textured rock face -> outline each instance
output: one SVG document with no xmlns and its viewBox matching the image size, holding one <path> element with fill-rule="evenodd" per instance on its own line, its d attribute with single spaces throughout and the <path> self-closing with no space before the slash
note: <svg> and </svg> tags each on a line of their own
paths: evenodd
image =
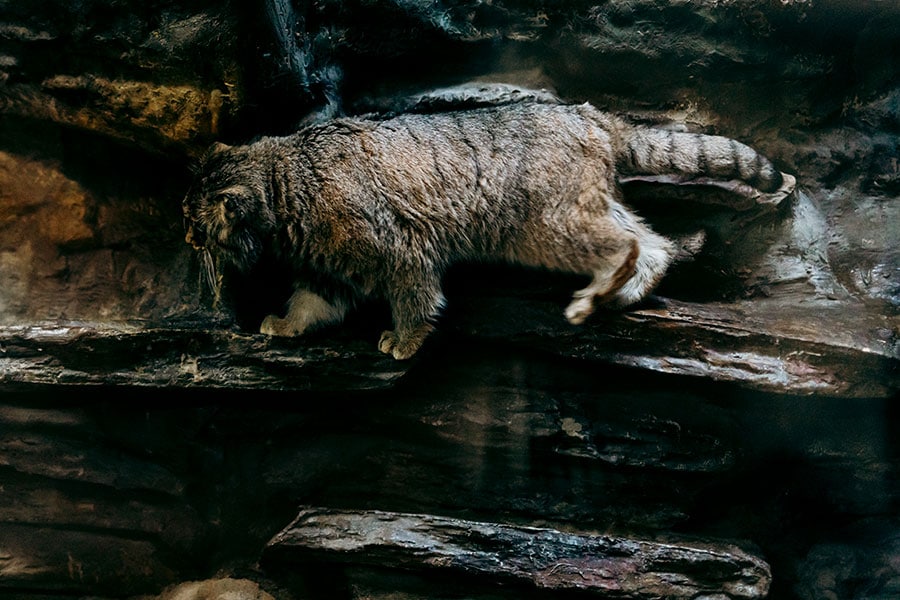
<svg viewBox="0 0 900 600">
<path fill-rule="evenodd" d="M 3 113 L 50 121 L 100 133 L 153 148 L 190 143 L 216 134 L 223 109 L 223 92 L 234 86 L 235 56 L 234 15 L 206 2 L 181 3 L 165 2 L 146 7 L 114 2 L 90 2 L 84 3 L 48 2 L 36 7 L 3 2 L 4 22 L 0 35 L 3 40 Z"/>
<path fill-rule="evenodd" d="M 2 190 L 0 198 L 0 274 L 14 284 L 0 292 L 0 322 L 17 323 L 50 319 L 126 320 L 165 316 L 195 308 L 196 283 L 190 280 L 191 260 L 179 243 L 182 236 L 177 199 L 184 191 L 186 154 L 213 140 L 236 103 L 226 101 L 230 89 L 237 88 L 236 37 L 228 26 L 236 17 L 211 3 L 164 3 L 148 7 L 111 2 L 22 4 L 6 2 L 0 6 L 0 138 Z"/>
<path fill-rule="evenodd" d="M 381 512 L 332 512 L 325 510 L 305 509 L 291 526 L 276 536 L 266 549 L 269 557 L 297 555 L 302 558 L 318 557 L 382 566 L 419 568 L 475 577 L 491 577 L 520 587 L 554 591 L 581 591 L 611 598 L 650 599 L 662 597 L 691 599 L 704 595 L 718 595 L 732 598 L 753 599 L 767 597 L 771 578 L 767 563 L 734 547 L 712 548 L 699 544 L 669 542 L 665 544 L 607 536 L 566 534 L 552 529 L 508 526 L 421 515 Z"/>
<path fill-rule="evenodd" d="M 415 369 L 391 390 L 372 391 L 261 393 L 256 390 L 206 392 L 138 387 L 4 392 L 0 414 L 0 594 L 43 600 L 75 595 L 114 597 L 156 593 L 173 583 L 212 577 L 223 572 L 261 580 L 262 588 L 277 598 L 562 599 L 568 594 L 509 583 L 500 570 L 472 574 L 415 563 L 422 546 L 403 547 L 403 531 L 384 522 L 408 568 L 373 552 L 273 556 L 268 552 L 261 571 L 254 569 L 269 540 L 296 518 L 299 505 L 326 506 L 340 527 L 343 513 L 386 511 L 454 519 L 456 542 L 501 559 L 511 554 L 520 567 L 530 559 L 528 543 L 495 544 L 479 530 L 530 527 L 556 530 L 559 541 L 604 536 L 657 548 L 707 548 L 715 561 L 661 562 L 643 578 L 667 572 L 681 585 L 693 581 L 718 600 L 742 579 L 732 566 L 748 564 L 758 587 L 770 564 L 772 599 L 892 597 L 897 582 L 896 555 L 896 408 L 890 400 L 796 397 L 748 392 L 732 386 L 577 361 L 548 360 L 545 354 L 511 352 L 505 343 L 467 345 L 464 340 Z M 583 579 L 564 565 L 554 572 L 574 584 Z M 570 558 L 591 547 L 574 543 L 562 547 Z"/>
<path fill-rule="evenodd" d="M 808 1 L 602 1 L 337 0 L 0 2 L 0 590 L 28 598 L 153 595 L 176 583 L 232 571 L 259 579 L 275 572 L 254 570 L 268 539 L 293 519 L 300 504 L 326 507 L 335 514 L 378 510 L 451 516 L 466 528 L 535 526 L 588 537 L 601 533 L 657 542 L 694 536 L 719 549 L 740 545 L 771 566 L 771 598 L 889 598 L 897 595 L 898 422 L 896 412 L 900 243 L 900 9 L 890 2 Z M 707 231 L 705 250 L 665 278 L 658 302 L 598 317 L 576 330 L 561 318 L 572 278 L 507 268 L 465 266 L 447 274 L 448 314 L 419 361 L 400 365 L 377 354 L 374 341 L 390 319 L 381 305 L 363 306 L 346 328 L 299 340 L 271 340 L 255 334 L 261 315 L 279 309 L 286 289 L 267 272 L 232 282 L 220 307 L 199 284 L 199 265 L 184 237 L 180 203 L 190 180 L 189 165 L 213 140 L 240 143 L 338 113 L 436 109 L 560 98 L 630 115 L 634 120 L 735 137 L 760 149 L 799 183 L 793 196 L 765 207 L 732 190 L 637 179 L 622 183 L 626 199 L 663 233 Z M 552 598 L 557 592 L 505 588 L 494 580 L 398 570 L 392 561 L 355 561 L 340 554 L 284 564 L 271 591 L 276 598 Z M 228 594 L 211 583 L 170 589 L 167 596 Z M 741 598 L 739 591 L 706 586 L 697 598 Z M 679 562 L 670 574 L 712 578 Z M 266 592 L 240 584 L 244 595 Z"/>
</svg>

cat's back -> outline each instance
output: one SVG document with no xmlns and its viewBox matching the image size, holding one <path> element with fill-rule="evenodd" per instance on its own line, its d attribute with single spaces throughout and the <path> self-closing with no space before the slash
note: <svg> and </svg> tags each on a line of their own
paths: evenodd
<svg viewBox="0 0 900 600">
<path fill-rule="evenodd" d="M 520 150 L 524 148 L 555 148 L 559 151 L 582 143 L 592 134 L 603 135 L 595 120 L 588 116 L 596 111 L 588 105 L 579 106 L 524 102 L 516 104 L 434 113 L 400 115 L 380 122 L 373 130 L 375 134 L 387 140 L 402 138 L 417 146 L 463 145 L 471 151 L 485 149 L 496 155 L 506 150 Z"/>
<path fill-rule="evenodd" d="M 371 145 L 378 144 L 391 149 L 403 149 L 413 147 L 438 147 L 447 143 L 466 144 L 469 148 L 492 147 L 496 151 L 497 144 L 512 143 L 518 146 L 527 145 L 549 146 L 563 140 L 583 139 L 588 130 L 602 131 L 601 121 L 606 116 L 589 105 L 574 105 L 522 102 L 516 104 L 428 113 L 406 113 L 388 117 L 371 116 L 338 118 L 324 123 L 308 126 L 299 132 L 304 144 L 313 144 L 320 153 L 331 149 L 337 154 L 346 153 L 351 147 L 363 152 L 375 150 Z"/>
<path fill-rule="evenodd" d="M 457 192 L 478 181 L 482 187 L 493 180 L 498 185 L 507 185 L 513 180 L 524 182 L 533 177 L 539 178 L 600 165 L 612 155 L 608 135 L 595 116 L 603 115 L 588 105 L 578 106 L 522 102 L 518 104 L 434 113 L 409 113 L 386 118 L 343 118 L 307 128 L 299 133 L 300 145 L 316 168 L 333 178 L 352 182 L 377 181 L 389 186 L 406 183 L 433 195 L 444 186 L 452 186 Z"/>
</svg>

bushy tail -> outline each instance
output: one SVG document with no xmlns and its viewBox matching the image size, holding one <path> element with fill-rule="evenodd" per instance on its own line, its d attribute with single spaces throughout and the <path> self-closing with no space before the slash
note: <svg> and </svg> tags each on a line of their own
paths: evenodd
<svg viewBox="0 0 900 600">
<path fill-rule="evenodd" d="M 744 181 L 759 190 L 768 193 L 778 190 L 782 184 L 782 175 L 769 160 L 748 146 L 726 137 L 672 131 L 652 128 L 624 125 L 619 128 L 620 139 L 618 146 L 617 164 L 620 171 L 635 174 L 681 174 L 689 176 L 705 176 L 721 179 L 736 179 Z"/>
</svg>

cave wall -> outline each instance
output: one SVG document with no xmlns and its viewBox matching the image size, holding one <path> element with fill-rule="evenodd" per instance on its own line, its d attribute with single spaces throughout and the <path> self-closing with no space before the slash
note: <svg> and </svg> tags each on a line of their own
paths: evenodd
<svg viewBox="0 0 900 600">
<path fill-rule="evenodd" d="M 155 595 L 168 585 L 223 573 L 254 578 L 278 598 L 565 598 L 572 589 L 541 591 L 500 577 L 434 573 L 432 564 L 396 569 L 397 548 L 381 548 L 387 559 L 362 564 L 322 547 L 265 548 L 303 505 L 326 507 L 339 522 L 363 510 L 442 515 L 464 529 L 476 521 L 547 527 L 559 536 L 607 534 L 731 549 L 733 544 L 771 566 L 771 598 L 894 598 L 900 591 L 898 568 L 897 306 L 900 295 L 900 166 L 900 10 L 887 2 L 737 0 L 732 2 L 323 0 L 0 2 L 0 593 L 32 599 Z M 626 183 L 625 196 L 662 232 L 702 226 L 709 236 L 704 253 L 671 273 L 659 288 L 661 307 L 602 315 L 582 329 L 569 328 L 560 317 L 572 280 L 518 269 L 461 269 L 448 276 L 449 313 L 421 360 L 401 365 L 378 355 L 373 344 L 389 319 L 382 306 L 363 306 L 346 327 L 293 342 L 254 336 L 261 310 L 277 310 L 283 290 L 255 282 L 269 297 L 254 305 L 236 289 L 218 306 L 200 284 L 199 264 L 184 238 L 181 207 L 193 160 L 214 140 L 236 144 L 338 114 L 445 108 L 531 96 L 594 104 L 641 121 L 727 135 L 757 147 L 799 182 L 796 191 L 776 207 L 734 206 L 746 199 L 724 191 Z M 721 564 L 693 571 L 672 566 L 681 578 L 726 571 Z M 743 597 L 728 586 L 705 590 L 707 599 Z"/>
</svg>

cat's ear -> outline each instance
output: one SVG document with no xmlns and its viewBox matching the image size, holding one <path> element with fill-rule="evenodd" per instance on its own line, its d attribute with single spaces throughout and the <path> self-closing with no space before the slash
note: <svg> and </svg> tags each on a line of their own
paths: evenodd
<svg viewBox="0 0 900 600">
<path fill-rule="evenodd" d="M 231 146 L 220 142 L 215 142 L 211 149 L 213 153 L 219 153 L 227 150 L 231 148 Z"/>
</svg>

